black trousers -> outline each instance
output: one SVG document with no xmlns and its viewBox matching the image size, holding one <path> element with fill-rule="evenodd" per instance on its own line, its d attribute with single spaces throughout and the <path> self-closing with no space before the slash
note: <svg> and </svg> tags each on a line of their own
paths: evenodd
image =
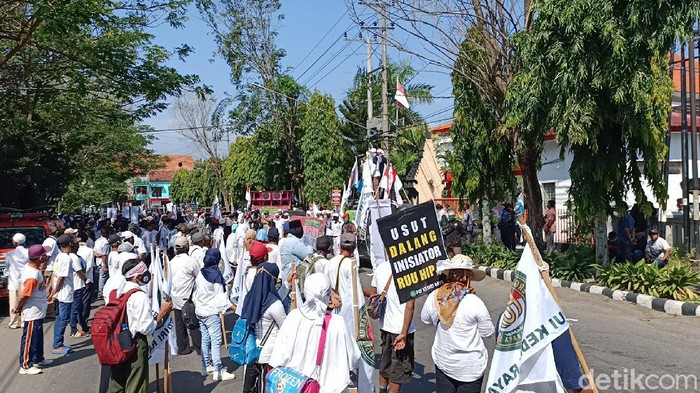
<svg viewBox="0 0 700 393">
<path fill-rule="evenodd" d="M 251 364 L 246 366 L 244 381 L 243 393 L 260 393 L 264 392 L 264 385 L 267 369 L 268 368 L 267 364 L 260 364 L 255 362 Z"/>
<path fill-rule="evenodd" d="M 194 349 L 197 353 L 201 353 L 201 332 L 197 329 L 190 330 L 186 328 L 181 310 L 173 309 L 173 316 L 175 328 L 177 345 L 178 347 L 178 354 L 185 355 L 191 353 Z M 190 346 L 190 335 L 193 343 Z"/>
<path fill-rule="evenodd" d="M 470 382 L 464 382 L 456 380 L 448 376 L 436 366 L 436 393 L 480 393 L 483 382 L 483 375 L 477 380 Z"/>
</svg>

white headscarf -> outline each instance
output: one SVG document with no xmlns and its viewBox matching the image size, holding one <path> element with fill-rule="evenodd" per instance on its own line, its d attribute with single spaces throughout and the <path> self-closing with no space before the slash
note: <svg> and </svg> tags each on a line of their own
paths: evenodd
<svg viewBox="0 0 700 393">
<path fill-rule="evenodd" d="M 324 317 L 327 309 L 331 294 L 331 285 L 330 280 L 324 273 L 314 273 L 305 279 L 304 286 L 305 303 L 300 307 L 300 311 L 306 318 L 313 319 L 320 319 Z"/>
</svg>

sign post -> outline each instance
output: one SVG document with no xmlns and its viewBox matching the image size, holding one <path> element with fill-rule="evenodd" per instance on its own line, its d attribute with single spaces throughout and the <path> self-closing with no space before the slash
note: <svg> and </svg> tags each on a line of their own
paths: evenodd
<svg viewBox="0 0 700 393">
<path fill-rule="evenodd" d="M 392 275 L 401 304 L 428 294 L 442 283 L 437 272 L 437 262 L 448 258 L 437 217 L 434 202 L 430 201 L 376 220 L 378 229 L 383 242 L 392 271 Z"/>
</svg>

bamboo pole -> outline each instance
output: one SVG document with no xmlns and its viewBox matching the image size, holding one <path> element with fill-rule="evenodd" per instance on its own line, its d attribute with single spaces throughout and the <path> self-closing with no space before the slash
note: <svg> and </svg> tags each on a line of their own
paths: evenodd
<svg viewBox="0 0 700 393">
<path fill-rule="evenodd" d="M 155 366 L 156 376 L 156 392 L 159 393 L 161 392 L 160 385 L 160 370 L 158 362 Z"/>
<path fill-rule="evenodd" d="M 223 335 L 224 347 L 227 348 L 228 348 L 227 336 L 227 332 L 225 326 L 225 321 L 224 314 L 222 313 L 219 314 L 220 318 Z"/>
<path fill-rule="evenodd" d="M 573 347 L 576 353 L 578 360 L 587 379 L 591 390 L 595 393 L 599 393 L 594 381 L 591 377 L 590 370 L 572 330 L 570 326 L 569 331 Z M 520 226 L 525 228 L 521 232 L 529 246 L 534 256 L 536 262 L 539 267 L 544 267 L 544 262 L 538 249 L 530 233 L 524 218 L 522 214 L 518 214 L 518 218 Z M 564 312 L 560 302 L 552 284 L 548 270 L 540 270 L 542 279 L 552 296 L 564 315 Z"/>
<path fill-rule="evenodd" d="M 298 305 L 297 304 L 296 300 L 297 290 L 297 280 L 295 279 L 293 280 L 292 281 L 292 289 L 290 295 L 291 299 L 290 300 L 290 311 L 296 309 Z M 296 265 L 293 261 L 291 265 L 290 275 L 294 274 L 296 271 Z"/>
<path fill-rule="evenodd" d="M 164 393 L 170 393 L 171 391 L 170 371 L 169 356 L 169 344 L 167 340 L 165 342 L 164 366 Z"/>
<path fill-rule="evenodd" d="M 352 282 L 353 300 L 353 311 L 354 319 L 355 341 L 359 341 L 359 296 L 357 288 L 358 282 L 357 267 L 356 262 L 354 257 L 350 257 L 351 261 Z"/>
</svg>

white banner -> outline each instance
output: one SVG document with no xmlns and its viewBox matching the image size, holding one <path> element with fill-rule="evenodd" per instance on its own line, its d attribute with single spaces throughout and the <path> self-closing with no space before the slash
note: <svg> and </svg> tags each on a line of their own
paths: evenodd
<svg viewBox="0 0 700 393">
<path fill-rule="evenodd" d="M 557 373 L 551 346 L 552 341 L 568 329 L 569 324 L 542 279 L 531 248 L 526 245 L 514 275 L 510 298 L 505 311 L 500 317 L 498 326 L 499 332 L 486 387 L 486 393 L 534 392 L 565 392 Z M 527 226 L 520 227 L 530 232 Z"/>
<path fill-rule="evenodd" d="M 219 244 L 219 248 L 223 265 L 223 277 L 226 284 L 230 283 L 234 278 L 234 274 L 230 265 L 225 245 L 223 239 Z M 234 241 L 234 239 L 229 239 L 229 241 Z"/>
<path fill-rule="evenodd" d="M 369 200 L 369 207 L 371 215 L 370 234 L 369 238 L 370 240 L 370 249 L 372 265 L 377 266 L 387 260 L 385 252 L 385 247 L 380 235 L 376 221 L 382 217 L 386 217 L 392 214 L 391 205 L 391 200 L 387 199 L 377 200 Z"/>
<path fill-rule="evenodd" d="M 155 316 L 159 313 L 162 299 L 170 297 L 170 292 L 172 279 L 171 270 L 167 265 L 168 276 L 165 280 L 163 266 L 161 263 L 160 253 L 152 249 L 150 270 L 152 275 L 151 282 L 151 302 L 152 312 Z M 173 320 L 169 315 L 165 320 L 155 331 L 151 342 L 149 346 L 149 365 L 152 365 L 163 362 L 165 358 L 165 343 L 169 342 L 170 356 L 177 356 L 177 344 Z M 166 265 L 169 263 L 166 255 L 165 260 Z"/>
</svg>

